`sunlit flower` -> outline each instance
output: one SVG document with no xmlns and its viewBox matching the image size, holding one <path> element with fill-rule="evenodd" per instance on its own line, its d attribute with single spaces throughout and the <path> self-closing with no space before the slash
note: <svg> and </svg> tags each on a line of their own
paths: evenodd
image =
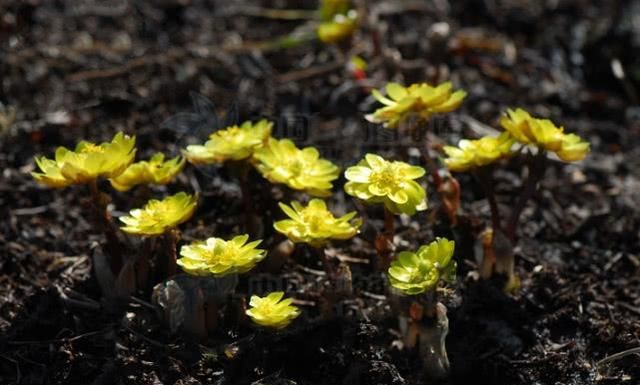
<svg viewBox="0 0 640 385">
<path fill-rule="evenodd" d="M 533 144 L 550 151 L 557 151 L 561 149 L 563 137 L 564 137 L 563 129 L 556 126 L 550 120 L 533 118 L 528 112 L 519 108 L 515 110 L 507 109 L 507 115 L 502 117 L 500 121 L 503 128 L 512 135 L 515 139 L 524 144 Z"/>
<path fill-rule="evenodd" d="M 331 20 L 323 22 L 317 27 L 317 36 L 322 43 L 333 44 L 339 42 L 351 36 L 357 28 L 358 22 L 357 12 L 354 9 L 345 14 L 336 14 Z"/>
<path fill-rule="evenodd" d="M 328 160 L 319 157 L 319 153 L 314 147 L 308 147 L 299 150 L 292 141 L 288 139 L 277 140 L 273 138 L 269 140 L 268 145 L 259 149 L 255 152 L 254 157 L 257 161 L 256 168 L 268 180 L 273 183 L 282 183 L 296 190 L 303 190 L 314 196 L 328 196 L 332 187 L 332 181 L 338 178 L 339 168 Z"/>
<path fill-rule="evenodd" d="M 54 159 L 48 159 L 44 157 L 36 157 L 35 161 L 41 172 L 33 172 L 32 176 L 39 182 L 51 187 L 63 187 L 74 184 L 83 184 L 92 182 L 101 177 L 110 178 L 118 176 L 131 164 L 135 156 L 135 137 L 130 137 L 120 132 L 115 135 L 111 142 L 102 143 L 98 145 L 90 142 L 84 141 L 79 142 L 73 152 L 64 147 L 60 147 L 56 150 Z"/>
<path fill-rule="evenodd" d="M 125 225 L 121 229 L 127 233 L 141 235 L 160 235 L 191 218 L 195 210 L 197 202 L 197 197 L 183 192 L 167 197 L 162 200 L 150 200 L 143 208 L 131 210 L 129 216 L 120 217 L 120 219 Z"/>
<path fill-rule="evenodd" d="M 398 258 L 394 260 L 388 270 L 388 277 L 392 286 L 405 294 L 410 295 L 419 294 L 434 288 L 440 279 L 451 282 L 455 279 L 456 263 L 452 259 L 455 246 L 455 242 L 444 238 L 438 238 L 429 244 L 421 246 L 416 253 L 406 251 L 399 253 Z"/>
<path fill-rule="evenodd" d="M 267 141 L 271 133 L 273 123 L 263 119 L 256 123 L 248 121 L 244 122 L 241 126 L 232 126 L 222 130 L 219 130 L 210 135 L 209 140 L 203 145 L 189 145 L 184 152 L 185 156 L 191 164 L 204 164 L 219 163 L 231 160 L 237 161 L 251 157 L 256 149 L 264 145 Z"/>
<path fill-rule="evenodd" d="M 446 82 L 434 87 L 426 83 L 418 83 L 405 87 L 397 83 L 387 83 L 386 88 L 387 98 L 378 91 L 373 89 L 372 96 L 385 106 L 366 116 L 367 120 L 374 123 L 383 123 L 385 127 L 394 128 L 409 118 L 416 117 L 423 121 L 429 120 L 434 114 L 450 112 L 458 108 L 466 96 L 466 92 L 462 90 L 452 92 L 452 82 Z"/>
<path fill-rule="evenodd" d="M 250 309 L 246 310 L 246 313 L 256 324 L 277 329 L 282 329 L 289 325 L 292 321 L 300 315 L 300 310 L 291 304 L 292 298 L 282 299 L 285 293 L 281 292 L 273 292 L 264 297 L 253 295 L 250 300 Z"/>
<path fill-rule="evenodd" d="M 569 161 L 575 161 L 584 159 L 589 151 L 589 144 L 574 134 L 565 134 L 563 127 L 557 127 L 551 120 L 534 118 L 526 111 L 518 107 L 516 110 L 507 109 L 507 114 L 501 118 L 500 122 L 503 128 L 513 136 L 518 141 L 523 144 L 530 144 L 547 151 L 555 152 L 562 160 Z"/>
<path fill-rule="evenodd" d="M 249 271 L 266 256 L 265 250 L 255 248 L 262 242 L 259 240 L 248 243 L 248 235 L 239 235 L 228 241 L 218 238 L 210 238 L 202 242 L 196 242 L 189 245 L 182 246 L 180 253 L 182 258 L 178 259 L 177 263 L 185 271 L 190 274 L 201 276 L 211 275 L 220 276 L 232 273 L 243 273 Z"/>
<path fill-rule="evenodd" d="M 183 168 L 185 163 L 185 159 L 180 157 L 176 157 L 170 160 L 164 161 L 165 156 L 161 153 L 156 153 L 151 157 L 149 161 L 141 161 L 131 164 L 123 173 L 116 177 L 110 179 L 111 185 L 116 189 L 120 191 L 127 191 L 139 184 L 168 184 L 178 175 Z"/>
<path fill-rule="evenodd" d="M 458 147 L 448 146 L 444 146 L 443 150 L 449 156 L 445 159 L 445 163 L 450 170 L 458 172 L 462 172 L 470 169 L 484 166 L 492 163 L 511 154 L 511 150 L 514 140 L 509 133 L 503 133 L 497 137 L 484 137 L 477 140 L 470 140 L 464 139 L 459 141 Z"/>
<path fill-rule="evenodd" d="M 333 239 L 343 240 L 351 238 L 356 235 L 361 224 L 361 219 L 352 220 L 357 212 L 352 212 L 337 218 L 328 210 L 325 202 L 320 199 L 312 199 L 306 207 L 302 206 L 299 202 L 295 201 L 291 202 L 291 206 L 281 203 L 278 204 L 290 219 L 281 220 L 274 223 L 274 228 L 279 232 L 285 235 L 294 243 L 307 243 L 315 247 L 322 247 L 328 240 Z"/>
<path fill-rule="evenodd" d="M 412 215 L 417 211 L 421 211 L 427 209 L 426 192 L 415 180 L 423 176 L 425 172 L 424 168 L 397 161 L 387 161 L 375 154 L 368 154 L 355 166 L 350 167 L 345 171 L 345 176 L 348 181 L 343 188 L 350 195 L 369 203 L 383 203 L 387 209 L 396 214 L 402 213 Z"/>
<path fill-rule="evenodd" d="M 573 134 L 565 134 L 562 144 L 561 150 L 557 151 L 556 153 L 560 159 L 567 162 L 578 161 L 584 159 L 590 150 L 590 145 L 577 135 Z"/>
</svg>

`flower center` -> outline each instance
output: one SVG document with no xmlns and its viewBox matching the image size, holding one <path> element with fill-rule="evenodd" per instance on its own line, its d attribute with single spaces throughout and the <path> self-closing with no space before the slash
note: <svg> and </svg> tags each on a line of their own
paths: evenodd
<svg viewBox="0 0 640 385">
<path fill-rule="evenodd" d="M 218 260 L 217 261 L 217 262 L 221 262 L 226 264 L 230 264 L 233 260 L 233 254 L 230 250 L 226 249 L 216 255 L 212 255 L 212 259 Z"/>
<path fill-rule="evenodd" d="M 270 302 L 268 302 L 264 301 L 257 310 L 265 316 L 271 316 L 274 312 L 274 305 Z"/>
<path fill-rule="evenodd" d="M 373 172 L 370 177 L 370 182 L 380 188 L 389 188 L 397 184 L 396 177 L 395 173 L 391 169 L 390 167 L 386 167 L 381 170 L 377 170 Z"/>
<path fill-rule="evenodd" d="M 232 263 L 235 258 L 235 250 L 227 243 L 218 242 L 214 247 L 208 254 L 208 258 L 210 263 L 220 263 L 228 265 Z"/>
<path fill-rule="evenodd" d="M 165 206 L 166 205 L 153 205 L 147 210 L 143 213 L 147 214 L 149 220 L 156 222 L 160 222 L 164 220 L 170 208 Z"/>
<path fill-rule="evenodd" d="M 301 160 L 297 159 L 291 159 L 287 164 L 287 168 L 290 173 L 294 176 L 297 176 L 301 174 L 304 168 L 304 164 Z"/>
<path fill-rule="evenodd" d="M 311 212 L 307 210 L 302 212 L 301 214 L 303 222 L 305 223 L 312 233 L 313 232 L 318 231 L 324 223 L 326 223 L 329 217 L 329 213 L 325 212 L 321 212 L 315 211 Z"/>
</svg>

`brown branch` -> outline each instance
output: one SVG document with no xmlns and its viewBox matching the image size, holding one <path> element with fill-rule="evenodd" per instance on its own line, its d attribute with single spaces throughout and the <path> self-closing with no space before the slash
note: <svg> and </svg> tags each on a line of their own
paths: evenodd
<svg viewBox="0 0 640 385">
<path fill-rule="evenodd" d="M 249 7 L 243 6 L 235 14 L 239 15 L 279 20 L 309 20 L 315 18 L 317 14 L 315 10 L 294 9 L 279 9 L 256 7 Z"/>
<path fill-rule="evenodd" d="M 275 78 L 278 83 L 288 83 L 323 75 L 343 68 L 345 64 L 344 60 L 337 61 L 326 64 L 295 71 L 293 71 L 280 75 Z"/>
<path fill-rule="evenodd" d="M 140 57 L 136 58 L 122 65 L 108 68 L 88 70 L 81 71 L 70 74 L 65 80 L 69 82 L 79 82 L 97 79 L 105 79 L 124 75 L 140 67 L 143 67 L 148 65 L 166 63 L 179 57 L 185 54 L 184 50 L 171 50 L 162 54 Z"/>
</svg>

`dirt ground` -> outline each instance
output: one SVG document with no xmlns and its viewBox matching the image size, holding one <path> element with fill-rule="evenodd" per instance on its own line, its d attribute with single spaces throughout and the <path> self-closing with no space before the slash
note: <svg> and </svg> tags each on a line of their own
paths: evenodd
<svg viewBox="0 0 640 385">
<path fill-rule="evenodd" d="M 150 291 L 139 291 L 129 303 L 115 308 L 105 302 L 92 271 L 91 252 L 104 239 L 93 225 L 85 188 L 50 190 L 32 180 L 33 155 L 52 155 L 57 145 L 73 146 L 79 139 L 108 140 L 117 130 L 136 135 L 140 158 L 159 150 L 171 155 L 228 123 L 266 117 L 276 121 L 275 136 L 294 138 L 299 145 L 311 145 L 343 167 L 354 163 L 369 150 L 391 157 L 404 150 L 415 164 L 421 161 L 412 149 L 421 143 L 404 141 L 363 119 L 376 105 L 369 91 L 393 80 L 405 83 L 450 80 L 470 93 L 460 109 L 434 121 L 429 130 L 432 142 L 446 144 L 492 131 L 506 107 L 521 106 L 561 123 L 590 142 L 593 150 L 584 162 L 569 164 L 551 161 L 540 190 L 524 212 L 516 255 L 522 287 L 515 296 L 504 296 L 495 286 L 474 280 L 476 236 L 489 222 L 489 208 L 477 183 L 469 175 L 458 175 L 462 188 L 461 225 L 453 228 L 443 219 L 436 191 L 429 190 L 431 209 L 399 223 L 397 242 L 402 249 L 414 249 L 440 235 L 457 239 L 458 280 L 444 300 L 449 310 L 450 332 L 447 342 L 452 374 L 445 384 L 640 384 L 640 358 L 637 353 L 599 364 L 603 358 L 640 346 L 640 26 L 640 2 L 568 0 L 358 1 L 365 20 L 348 45 L 328 46 L 315 41 L 284 49 L 253 44 L 307 28 L 302 20 L 275 20 L 256 12 L 258 7 L 315 9 L 316 1 L 273 1 L 162 0 L 54 1 L 31 0 L 0 3 L 0 99 L 7 117 L 15 107 L 15 122 L 0 126 L 0 384 L 425 384 L 417 354 L 393 347 L 397 325 L 387 303 L 383 282 L 368 262 L 375 254 L 370 240 L 382 225 L 381 212 L 370 209 L 364 230 L 354 241 L 336 243 L 329 251 L 349 259 L 356 289 L 343 317 L 329 321 L 317 320 L 317 286 L 322 278 L 305 267 L 322 268 L 300 249 L 280 273 L 296 298 L 305 302 L 303 318 L 282 334 L 257 333 L 248 326 L 221 328 L 200 342 L 172 333 L 150 305 Z M 182 227 L 182 242 L 209 236 L 226 237 L 240 232 L 243 208 L 236 182 L 224 169 L 187 167 L 174 185 L 112 195 L 116 217 L 152 197 L 183 190 L 200 192 L 200 203 L 195 217 Z M 265 247 L 273 249 L 280 240 L 269 225 L 280 213 L 272 206 L 278 191 L 255 173 L 250 176 L 257 213 L 263 215 Z M 517 198 L 524 168 L 515 161 L 498 173 L 495 188 L 505 209 Z M 358 77 L 348 64 L 354 54 L 368 62 L 365 78 Z M 355 209 L 351 200 L 339 191 L 330 201 L 341 212 Z"/>
</svg>

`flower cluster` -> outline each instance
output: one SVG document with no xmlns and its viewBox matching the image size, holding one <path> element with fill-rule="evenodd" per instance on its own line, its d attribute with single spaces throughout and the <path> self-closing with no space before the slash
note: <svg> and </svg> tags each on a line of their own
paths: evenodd
<svg viewBox="0 0 640 385">
<path fill-rule="evenodd" d="M 541 150 L 554 152 L 563 161 L 576 161 L 584 159 L 589 151 L 589 143 L 584 141 L 578 136 L 574 134 L 565 134 L 563 127 L 557 127 L 551 120 L 534 118 L 524 110 L 519 108 L 515 110 L 508 109 L 506 115 L 501 118 L 500 122 L 505 131 L 497 137 L 484 137 L 477 140 L 461 140 L 457 147 L 445 146 L 443 149 L 447 156 L 445 162 L 450 170 L 460 172 L 490 164 L 500 159 L 510 156 L 513 152 L 512 148 L 514 143 L 518 142 L 524 145 L 532 145 L 537 147 Z"/>
<path fill-rule="evenodd" d="M 336 14 L 331 20 L 323 22 L 318 26 L 317 31 L 318 39 L 324 43 L 333 44 L 341 41 L 351 36 L 358 26 L 358 18 L 356 10 L 351 10 L 344 14 Z"/>
<path fill-rule="evenodd" d="M 209 140 L 203 145 L 189 145 L 183 153 L 190 163 L 195 164 L 202 164 L 221 163 L 230 160 L 234 161 L 243 160 L 251 157 L 256 149 L 262 146 L 267 142 L 272 130 L 273 123 L 263 119 L 256 123 L 248 121 L 244 122 L 241 126 L 232 126 L 222 130 L 217 131 L 211 134 Z"/>
<path fill-rule="evenodd" d="M 295 201 L 291 202 L 291 206 L 279 202 L 280 207 L 287 215 L 290 219 L 281 220 L 274 223 L 274 228 L 279 232 L 285 235 L 294 243 L 306 243 L 316 247 L 322 247 L 329 239 L 337 239 L 342 240 L 349 239 L 356 235 L 361 224 L 361 219 L 352 220 L 357 213 L 351 212 L 341 217 L 337 218 L 328 210 L 325 202 L 320 199 L 312 199 L 306 207 L 302 206 L 299 202 Z"/>
<path fill-rule="evenodd" d="M 124 216 L 119 219 L 127 226 L 120 227 L 123 231 L 131 234 L 152 236 L 164 234 L 167 230 L 171 229 L 191 218 L 195 210 L 197 202 L 197 197 L 181 192 L 161 200 L 150 200 L 143 208 L 131 210 L 129 216 Z"/>
<path fill-rule="evenodd" d="M 254 154 L 257 169 L 269 182 L 285 184 L 293 189 L 305 191 L 314 196 L 326 196 L 331 195 L 332 181 L 338 178 L 339 168 L 328 160 L 319 157 L 319 153 L 314 147 L 307 147 L 299 150 L 292 141 L 288 139 L 279 140 L 271 138 L 266 146 L 258 149 Z"/>
<path fill-rule="evenodd" d="M 581 160 L 585 158 L 589 151 L 589 143 L 584 141 L 578 136 L 574 134 L 565 134 L 563 127 L 557 127 L 551 120 L 545 119 L 534 118 L 526 111 L 520 108 L 514 110 L 508 109 L 506 115 L 501 118 L 500 122 L 502 127 L 519 142 L 526 145 L 529 144 L 536 146 L 540 149 L 556 153 L 559 158 L 569 162 Z"/>
<path fill-rule="evenodd" d="M 429 120 L 434 114 L 450 112 L 458 108 L 462 101 L 466 96 L 466 92 L 462 90 L 452 92 L 452 82 L 446 82 L 437 86 L 433 86 L 426 83 L 411 84 L 408 88 L 396 83 L 387 83 L 386 88 L 387 98 L 378 91 L 373 89 L 372 93 L 373 97 L 385 106 L 366 116 L 367 120 L 374 123 L 383 123 L 384 127 L 395 128 L 400 124 L 412 117 L 416 117 L 424 121 Z"/>
<path fill-rule="evenodd" d="M 282 329 L 289 325 L 292 321 L 300 315 L 300 310 L 291 304 L 292 298 L 282 299 L 285 293 L 281 292 L 272 292 L 265 297 L 261 297 L 254 295 L 250 298 L 250 309 L 246 310 L 246 314 L 257 324 L 263 326 L 278 329 Z"/>
<path fill-rule="evenodd" d="M 98 145 L 87 141 L 80 141 L 73 152 L 65 147 L 60 147 L 56 150 L 54 159 L 49 159 L 45 157 L 36 157 L 35 161 L 41 172 L 35 172 L 31 174 L 37 181 L 50 187 L 64 187 L 74 184 L 84 184 L 92 182 L 101 177 L 108 178 L 116 177 L 124 172 L 127 167 L 133 162 L 135 155 L 135 137 L 127 136 L 120 132 L 115 135 L 111 142 L 102 143 Z"/>
<path fill-rule="evenodd" d="M 399 253 L 398 257 L 391 265 L 388 270 L 388 277 L 391 285 L 406 295 L 415 295 L 433 289 L 441 278 L 446 281 L 451 281 L 455 278 L 456 264 L 452 259 L 455 243 L 445 238 L 439 238 L 427 245 L 422 245 L 416 253 L 407 251 Z"/>
<path fill-rule="evenodd" d="M 369 203 L 383 203 L 387 209 L 396 214 L 402 213 L 412 215 L 427 208 L 426 197 L 426 191 L 414 180 L 423 177 L 426 171 L 421 167 L 398 161 L 387 161 L 376 154 L 368 154 L 358 164 L 347 169 L 345 175 L 348 181 L 343 188 L 350 195 Z"/>
<path fill-rule="evenodd" d="M 188 161 L 193 164 L 205 164 L 249 160 L 264 177 L 273 183 L 285 184 L 293 189 L 304 191 L 315 196 L 328 196 L 332 187 L 332 181 L 338 177 L 339 168 L 329 161 L 320 158 L 318 151 L 312 147 L 298 149 L 292 141 L 288 139 L 279 140 L 271 137 L 273 123 L 266 120 L 262 120 L 256 123 L 246 121 L 240 126 L 233 126 L 214 132 L 204 145 L 189 145 L 183 152 Z"/>
<path fill-rule="evenodd" d="M 212 275 L 217 276 L 221 276 L 234 273 L 243 273 L 249 271 L 259 262 L 265 258 L 266 254 L 265 250 L 255 248 L 262 242 L 259 240 L 247 243 L 249 235 L 239 235 L 228 241 L 218 238 L 213 237 L 201 242 L 196 242 L 182 247 L 180 252 L 181 258 L 177 260 L 177 264 L 186 272 L 193 275 L 202 276 Z"/>
<path fill-rule="evenodd" d="M 480 167 L 490 164 L 500 159 L 511 155 L 511 150 L 514 140 L 508 133 L 503 133 L 497 137 L 491 137 L 487 136 L 477 140 L 470 140 L 464 139 L 459 141 L 458 147 L 448 146 L 444 146 L 443 149 L 447 156 L 445 163 L 450 170 L 460 172 L 466 171 L 473 168 Z"/>
<path fill-rule="evenodd" d="M 184 158 L 178 157 L 165 161 L 165 156 L 161 153 L 156 153 L 151 157 L 149 161 L 140 161 L 132 164 L 121 174 L 116 177 L 110 179 L 111 186 L 119 191 L 127 191 L 137 185 L 144 184 L 168 184 L 180 173 L 184 166 L 185 162 Z"/>
</svg>

